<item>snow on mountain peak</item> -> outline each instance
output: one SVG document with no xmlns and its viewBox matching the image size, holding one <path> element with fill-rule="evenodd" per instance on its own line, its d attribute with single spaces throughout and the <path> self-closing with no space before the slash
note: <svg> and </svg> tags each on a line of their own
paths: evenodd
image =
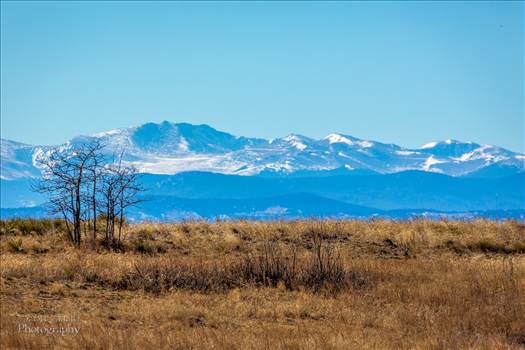
<svg viewBox="0 0 525 350">
<path fill-rule="evenodd" d="M 37 158 L 45 156 L 54 150 L 67 152 L 72 146 L 96 138 L 101 139 L 108 153 L 125 152 L 125 161 L 134 165 L 144 173 L 171 174 L 186 171 L 206 171 L 230 174 L 253 175 L 269 169 L 288 172 L 303 170 L 335 169 L 345 167 L 355 169 L 366 169 L 381 173 L 388 173 L 406 170 L 418 170 L 440 172 L 450 175 L 462 175 L 477 171 L 487 166 L 497 164 L 518 169 L 525 169 L 524 156 L 498 147 L 458 141 L 451 139 L 439 142 L 432 142 L 415 149 L 408 149 L 391 144 L 363 140 L 344 134 L 332 133 L 322 139 L 318 140 L 295 134 L 272 140 L 235 136 L 204 124 L 196 125 L 164 121 L 160 123 L 148 123 L 134 127 L 110 130 L 89 136 L 79 136 L 64 144 L 52 147 L 33 146 L 2 140 L 2 179 L 38 176 Z"/>
<path fill-rule="evenodd" d="M 120 129 L 113 129 L 111 130 L 97 133 L 90 135 L 93 137 L 100 138 L 108 136 L 110 136 L 119 134 L 124 130 Z"/>
<path fill-rule="evenodd" d="M 469 141 L 466 142 L 453 139 L 445 139 L 447 140 L 437 142 L 437 141 L 427 143 L 420 147 L 418 148 L 421 149 L 427 149 L 434 148 L 438 146 L 447 145 L 471 145 L 474 143 Z"/>
<path fill-rule="evenodd" d="M 304 138 L 299 135 L 294 134 L 290 134 L 283 139 L 285 141 L 286 141 L 292 145 L 292 146 L 301 151 L 307 148 L 308 147 L 304 142 Z"/>
<path fill-rule="evenodd" d="M 438 142 L 432 142 L 425 144 L 418 149 L 425 149 L 434 148 L 437 144 L 438 146 Z"/>
<path fill-rule="evenodd" d="M 375 144 L 374 142 L 363 140 L 358 139 L 350 136 L 333 133 L 325 137 L 323 140 L 328 141 L 329 144 L 336 144 L 340 143 L 345 144 L 349 146 L 356 146 L 356 145 L 363 148 L 369 148 L 374 146 Z"/>
<path fill-rule="evenodd" d="M 351 146 L 354 145 L 354 141 L 349 138 L 340 134 L 332 133 L 325 137 L 324 140 L 328 141 L 330 144 L 339 143 L 343 143 Z"/>
</svg>

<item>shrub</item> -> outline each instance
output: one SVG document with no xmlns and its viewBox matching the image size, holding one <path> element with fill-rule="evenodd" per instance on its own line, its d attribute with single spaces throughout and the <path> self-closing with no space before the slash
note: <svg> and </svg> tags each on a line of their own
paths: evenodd
<svg viewBox="0 0 525 350">
<path fill-rule="evenodd" d="M 484 252 L 497 252 L 504 251 L 504 246 L 501 244 L 497 243 L 490 239 L 481 239 L 476 243 L 474 244 L 474 248 L 476 248 Z"/>
<path fill-rule="evenodd" d="M 22 246 L 22 239 L 12 239 L 7 242 L 9 250 L 14 253 L 23 253 L 24 251 L 23 247 Z"/>
<path fill-rule="evenodd" d="M 525 243 L 517 242 L 513 244 L 506 244 L 503 242 L 496 242 L 491 239 L 484 238 L 480 240 L 469 245 L 469 248 L 473 250 L 478 250 L 487 253 L 517 254 L 525 253 Z"/>
<path fill-rule="evenodd" d="M 324 289 L 331 292 L 336 292 L 348 288 L 348 277 L 350 277 L 349 273 L 343 265 L 340 255 L 333 246 L 322 246 L 322 241 L 314 242 L 314 251 L 310 258 L 309 258 L 303 271 L 303 281 L 304 285 L 318 292 Z"/>
<path fill-rule="evenodd" d="M 113 286 L 119 289 L 136 290 L 142 289 L 147 292 L 158 293 L 174 288 L 203 291 L 203 292 L 214 291 L 224 291 L 239 286 L 240 276 L 235 274 L 236 269 L 226 268 L 224 266 L 205 264 L 193 264 L 181 263 L 174 261 L 170 261 L 166 264 L 156 262 L 145 261 L 135 265 L 134 270 L 123 275 L 120 280 L 113 282 Z"/>
<path fill-rule="evenodd" d="M 0 232 L 3 234 L 17 234 L 28 235 L 32 234 L 43 235 L 55 231 L 65 230 L 64 224 L 62 219 L 28 219 L 14 218 L 16 219 L 3 220 L 1 221 Z"/>
<path fill-rule="evenodd" d="M 237 257 L 220 260 L 202 261 L 190 263 L 174 258 L 165 259 L 151 258 L 137 261 L 133 270 L 125 273 L 119 279 L 112 282 L 114 287 L 119 289 L 136 290 L 142 289 L 147 292 L 158 293 L 174 288 L 210 292 L 224 291 L 245 286 L 284 288 L 288 290 L 296 290 L 305 289 L 318 293 L 336 294 L 344 290 L 366 288 L 371 286 L 371 279 L 369 273 L 360 269 L 345 267 L 339 252 L 331 245 L 317 245 L 313 252 L 308 252 L 306 256 L 298 257 L 296 247 L 285 248 L 275 242 L 265 241 L 259 254 L 247 254 L 243 257 Z M 154 254 L 157 250 L 153 242 L 141 241 L 136 246 L 137 251 Z"/>
<path fill-rule="evenodd" d="M 515 243 L 513 248 L 514 252 L 519 253 L 525 254 L 525 242 L 518 242 L 516 243 Z"/>
<path fill-rule="evenodd" d="M 163 246 L 151 240 L 143 239 L 142 239 L 135 242 L 135 248 L 134 246 L 135 251 L 140 253 L 147 254 L 151 254 L 160 253 L 164 251 Z"/>
<path fill-rule="evenodd" d="M 42 254 L 48 252 L 48 249 L 38 244 L 34 244 L 31 246 L 31 250 L 35 253 L 38 254 Z"/>
<path fill-rule="evenodd" d="M 292 250 L 287 254 L 274 242 L 267 242 L 263 243 L 263 253 L 257 256 L 247 255 L 238 267 L 243 278 L 247 282 L 259 285 L 275 287 L 281 282 L 289 289 L 294 289 L 298 275 L 296 250 Z"/>
</svg>

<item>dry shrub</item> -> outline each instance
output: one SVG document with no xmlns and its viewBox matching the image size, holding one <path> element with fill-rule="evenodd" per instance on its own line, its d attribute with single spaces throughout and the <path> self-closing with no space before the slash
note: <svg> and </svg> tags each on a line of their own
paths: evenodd
<svg viewBox="0 0 525 350">
<path fill-rule="evenodd" d="M 48 252 L 49 250 L 49 249 L 44 247 L 41 245 L 37 243 L 36 243 L 31 246 L 31 250 L 36 254 L 43 254 Z"/>
<path fill-rule="evenodd" d="M 207 292 L 214 291 L 224 291 L 239 286 L 240 279 L 234 274 L 237 270 L 230 268 L 225 268 L 216 264 L 204 263 L 186 263 L 169 259 L 161 262 L 157 261 L 152 262 L 144 260 L 139 264 L 135 265 L 133 270 L 126 273 L 118 280 L 113 282 L 113 286 L 118 289 L 137 290 L 141 289 L 147 292 L 158 293 L 173 289 L 184 289 Z"/>
<path fill-rule="evenodd" d="M 63 231 L 65 228 L 65 226 L 62 219 L 26 219 L 14 218 L 16 219 L 0 220 L 0 235 L 15 235 L 19 234 L 24 235 L 34 234 L 41 235 L 48 233 L 59 231 Z"/>
<path fill-rule="evenodd" d="M 350 288 L 363 288 L 371 285 L 371 279 L 363 272 L 347 268 L 334 245 L 323 246 L 321 239 L 314 241 L 314 250 L 298 258 L 297 247 L 289 248 L 283 248 L 276 242 L 265 241 L 262 245 L 262 252 L 256 255 L 248 254 L 243 257 L 236 257 L 208 262 L 189 262 L 171 257 L 160 260 L 139 260 L 134 266 L 133 270 L 129 271 L 113 284 L 118 289 L 127 289 L 132 290 L 143 289 L 144 291 L 158 293 L 173 289 L 183 289 L 207 292 L 223 292 L 233 288 L 253 286 L 260 287 L 277 287 L 281 285 L 290 290 L 307 289 L 316 292 L 324 292 L 335 294 Z"/>
<path fill-rule="evenodd" d="M 264 241 L 262 245 L 262 253 L 255 255 L 249 253 L 238 267 L 240 271 L 240 276 L 248 283 L 260 286 L 267 286 L 276 287 L 279 283 L 283 283 L 289 290 L 296 286 L 298 276 L 297 253 L 295 249 L 284 251 L 283 247 L 279 246 L 277 242 Z"/>
<path fill-rule="evenodd" d="M 22 253 L 24 252 L 23 243 L 22 239 L 12 239 L 7 242 L 7 243 L 9 251 L 13 253 Z"/>
</svg>

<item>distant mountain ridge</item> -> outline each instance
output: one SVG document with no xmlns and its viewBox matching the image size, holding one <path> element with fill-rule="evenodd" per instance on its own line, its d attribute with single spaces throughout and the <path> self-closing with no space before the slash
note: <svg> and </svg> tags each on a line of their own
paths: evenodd
<svg viewBox="0 0 525 350">
<path fill-rule="evenodd" d="M 355 219 L 385 218 L 390 219 L 412 219 L 416 218 L 466 220 L 478 218 L 525 220 L 525 209 L 474 211 L 439 211 L 428 209 L 409 209 L 383 210 L 350 204 L 305 193 L 297 193 L 283 196 L 240 199 L 191 199 L 168 196 L 148 196 L 145 201 L 138 206 L 130 209 L 126 217 L 133 221 L 169 221 L 192 220 L 236 220 L 240 219 L 257 220 L 283 220 L 314 218 Z M 40 218 L 50 216 L 44 205 L 21 208 L 0 208 L 0 216 L 4 219 L 25 217 Z"/>
<path fill-rule="evenodd" d="M 360 139 L 352 136 L 334 133 L 318 140 L 295 134 L 271 140 L 235 136 L 215 129 L 207 125 L 196 125 L 164 121 L 160 123 L 147 123 L 139 126 L 112 130 L 88 136 L 78 136 L 62 145 L 54 146 L 32 146 L 5 139 L 1 139 L 1 179 L 8 180 L 39 177 L 40 173 L 36 160 L 52 150 L 66 151 L 75 145 L 97 139 L 105 144 L 108 152 L 125 152 L 125 161 L 144 173 L 159 174 L 173 174 L 189 171 L 200 171 L 240 175 L 279 174 L 284 176 L 304 173 L 354 170 L 381 173 L 394 173 L 409 170 L 416 170 L 440 173 L 453 176 L 488 173 L 492 177 L 497 177 L 501 168 L 502 176 L 525 171 L 525 156 L 500 147 L 453 140 L 430 143 L 415 149 L 404 148 L 398 145 Z"/>
<path fill-rule="evenodd" d="M 387 210 L 411 208 L 445 211 L 497 210 L 506 209 L 525 209 L 525 173 L 515 174 L 500 178 L 453 177 L 435 173 L 419 171 L 410 171 L 388 174 L 371 173 L 362 171 L 341 169 L 332 171 L 294 174 L 288 176 L 272 175 L 241 176 L 206 172 L 186 172 L 173 175 L 142 174 L 139 179 L 146 191 L 143 195 L 155 197 L 164 196 L 188 199 L 230 199 L 234 200 L 286 196 L 301 193 L 305 193 L 349 204 Z M 1 190 L 1 207 L 8 208 L 34 206 L 44 202 L 44 197 L 31 191 L 31 179 L 0 180 Z"/>
</svg>

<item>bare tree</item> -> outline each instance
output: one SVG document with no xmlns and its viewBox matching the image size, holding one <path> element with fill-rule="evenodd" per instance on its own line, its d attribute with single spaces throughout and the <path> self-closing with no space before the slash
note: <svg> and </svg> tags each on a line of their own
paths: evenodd
<svg viewBox="0 0 525 350">
<path fill-rule="evenodd" d="M 143 200 L 137 196 L 144 190 L 138 179 L 138 174 L 135 168 L 131 167 L 119 167 L 117 171 L 119 182 L 118 201 L 119 205 L 118 210 L 119 215 L 118 228 L 118 242 L 121 243 L 121 230 L 125 215 L 125 210 L 129 207 L 135 206 Z"/>
<path fill-rule="evenodd" d="M 121 154 L 118 161 L 105 168 L 101 181 L 101 202 L 104 208 L 106 217 L 106 239 L 111 242 L 120 244 L 121 240 L 122 227 L 124 220 L 126 209 L 141 202 L 139 195 L 143 190 L 138 180 L 139 176 L 135 168 L 128 166 L 124 166 L 122 163 L 123 154 Z M 118 240 L 115 239 L 115 224 L 118 223 Z"/>
<path fill-rule="evenodd" d="M 102 175 L 101 180 L 101 185 L 100 189 L 101 195 L 101 205 L 103 208 L 105 214 L 106 220 L 105 237 L 106 241 L 114 241 L 114 233 L 115 213 L 115 209 L 118 197 L 118 184 L 119 180 L 118 176 L 115 172 L 113 167 L 109 166 L 105 170 Z"/>
<path fill-rule="evenodd" d="M 82 222 L 87 236 L 86 226 L 90 221 L 90 215 L 93 219 L 93 242 L 96 242 L 97 230 L 97 218 L 102 211 L 106 217 L 105 240 L 120 244 L 122 228 L 126 209 L 142 201 L 137 197 L 143 189 L 138 182 L 138 175 L 135 168 L 123 165 L 123 153 L 118 158 L 118 162 L 114 160 L 109 164 L 103 154 L 103 146 L 97 139 L 93 141 L 73 147 L 67 150 L 58 150 L 40 158 L 39 162 L 43 170 L 43 179 L 33 186 L 34 190 L 48 195 L 51 213 L 61 214 L 65 221 L 67 232 L 72 242 L 78 246 L 81 242 L 81 234 Z M 118 221 L 118 242 L 115 238 L 115 225 Z"/>
<path fill-rule="evenodd" d="M 99 140 L 95 140 L 87 146 L 92 152 L 92 157 L 87 165 L 87 180 L 88 184 L 87 187 L 86 202 L 88 209 L 88 222 L 89 220 L 89 210 L 91 210 L 93 221 L 93 241 L 96 241 L 97 231 L 97 218 L 99 214 L 98 209 L 98 199 L 100 180 L 104 171 L 105 158 L 102 152 L 104 146 Z"/>
<path fill-rule="evenodd" d="M 52 152 L 47 156 L 43 156 L 38 159 L 39 164 L 43 169 L 43 176 L 42 180 L 32 186 L 34 190 L 49 195 L 50 212 L 62 215 L 66 223 L 66 229 L 71 240 L 78 246 L 81 241 L 81 223 L 84 211 L 84 207 L 85 187 L 88 182 L 87 173 L 94 159 L 98 156 L 102 146 L 97 142 L 74 146 L 69 150 L 56 150 Z"/>
</svg>

